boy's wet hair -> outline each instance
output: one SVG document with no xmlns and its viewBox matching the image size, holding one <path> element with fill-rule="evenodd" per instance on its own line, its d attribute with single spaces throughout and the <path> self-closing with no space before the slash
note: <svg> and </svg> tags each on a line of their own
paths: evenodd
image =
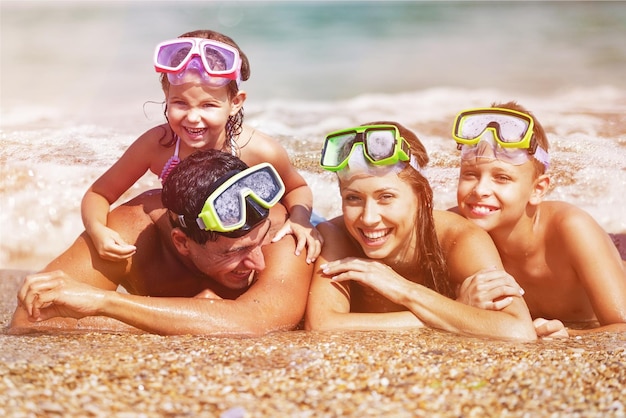
<svg viewBox="0 0 626 418">
<path fill-rule="evenodd" d="M 538 146 L 542 148 L 547 152 L 549 152 L 549 143 L 545 131 L 543 127 L 534 115 L 534 114 L 515 101 L 510 101 L 505 103 L 492 103 L 491 107 L 508 109 L 513 110 L 527 114 L 532 118 L 534 125 L 533 134 Z M 533 157 L 531 161 L 532 161 L 535 168 L 535 172 L 537 176 L 545 173 L 546 169 L 543 163 L 542 163 Z"/>
<path fill-rule="evenodd" d="M 210 149 L 197 151 L 180 162 L 171 172 L 164 183 L 161 196 L 164 207 L 170 211 L 169 217 L 173 227 L 178 227 L 189 237 L 200 245 L 204 244 L 208 241 L 216 241 L 220 235 L 218 232 L 201 230 L 196 221 L 216 181 L 231 171 L 241 172 L 249 167 L 237 157 L 219 150 Z M 175 215 L 184 215 L 186 226 L 182 226 Z"/>
</svg>

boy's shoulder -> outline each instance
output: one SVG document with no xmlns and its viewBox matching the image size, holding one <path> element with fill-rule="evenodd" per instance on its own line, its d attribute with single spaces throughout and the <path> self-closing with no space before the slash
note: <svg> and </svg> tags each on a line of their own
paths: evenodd
<svg viewBox="0 0 626 418">
<path fill-rule="evenodd" d="M 588 248 L 605 239 L 608 234 L 598 222 L 587 212 L 578 206 L 562 201 L 546 201 L 541 203 L 539 214 L 539 223 L 542 231 L 544 231 L 544 239 L 546 243 L 551 243 L 559 247 L 564 251 L 570 247 L 580 246 Z"/>
<path fill-rule="evenodd" d="M 550 228 L 565 228 L 574 227 L 581 222 L 586 222 L 597 223 L 586 211 L 579 207 L 570 203 L 562 201 L 544 201 L 539 206 L 539 223 Z"/>
</svg>

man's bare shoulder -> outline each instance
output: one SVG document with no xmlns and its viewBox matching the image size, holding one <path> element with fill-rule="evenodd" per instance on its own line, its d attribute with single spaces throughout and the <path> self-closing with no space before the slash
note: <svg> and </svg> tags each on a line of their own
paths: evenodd
<svg viewBox="0 0 626 418">
<path fill-rule="evenodd" d="M 116 218 L 126 218 L 124 217 L 138 218 L 159 216 L 165 211 L 161 199 L 161 189 L 153 189 L 142 193 L 114 209 L 110 214 Z"/>
<path fill-rule="evenodd" d="M 166 211 L 161 202 L 161 190 L 149 190 L 112 210 L 108 218 L 108 226 L 120 233 L 125 240 L 130 243 L 134 243 L 140 233 L 152 225 L 156 224 Z"/>
</svg>

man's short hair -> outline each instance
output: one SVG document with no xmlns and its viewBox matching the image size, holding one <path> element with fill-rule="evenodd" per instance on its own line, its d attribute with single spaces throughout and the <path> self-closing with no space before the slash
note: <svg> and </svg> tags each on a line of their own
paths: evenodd
<svg viewBox="0 0 626 418">
<path fill-rule="evenodd" d="M 164 183 L 161 197 L 164 207 L 170 211 L 169 216 L 173 226 L 181 229 L 186 235 L 199 244 L 203 244 L 209 241 L 216 241 L 220 235 L 218 232 L 201 230 L 195 221 L 202 209 L 212 189 L 213 184 L 230 171 L 243 171 L 249 167 L 236 156 L 218 150 L 210 149 L 195 152 L 180 162 L 171 172 Z M 183 215 L 186 221 L 183 226 L 178 220 L 177 215 Z"/>
</svg>

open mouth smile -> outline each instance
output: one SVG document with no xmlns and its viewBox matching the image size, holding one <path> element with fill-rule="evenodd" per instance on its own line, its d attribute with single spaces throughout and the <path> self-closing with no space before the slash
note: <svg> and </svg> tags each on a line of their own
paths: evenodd
<svg viewBox="0 0 626 418">
<path fill-rule="evenodd" d="M 364 242 L 369 245 L 375 245 L 384 243 L 391 232 L 393 228 L 385 228 L 387 229 L 369 230 L 365 230 L 361 229 L 360 232 Z"/>
<path fill-rule="evenodd" d="M 207 130 L 206 128 L 190 128 L 184 127 L 185 131 L 191 136 L 200 136 L 204 134 Z"/>
<path fill-rule="evenodd" d="M 496 208 L 498 207 L 483 205 L 468 205 L 468 207 L 473 215 L 482 216 L 488 215 L 500 209 Z"/>
</svg>

